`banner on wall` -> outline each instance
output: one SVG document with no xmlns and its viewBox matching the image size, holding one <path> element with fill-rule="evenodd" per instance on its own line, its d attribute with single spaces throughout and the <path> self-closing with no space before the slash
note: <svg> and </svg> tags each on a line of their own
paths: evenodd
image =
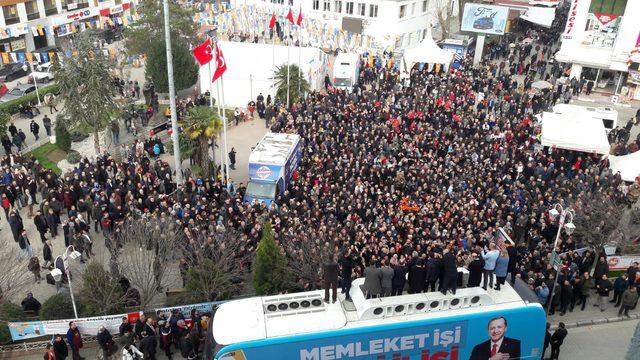
<svg viewBox="0 0 640 360">
<path fill-rule="evenodd" d="M 117 333 L 124 317 L 126 317 L 131 324 L 137 321 L 140 316 L 141 312 L 130 312 L 132 313 L 104 316 L 75 319 L 53 320 L 45 321 L 11 322 L 8 323 L 9 330 L 13 341 L 17 341 L 45 336 L 49 335 L 52 336 L 56 334 L 66 334 L 69 328 L 69 322 L 74 321 L 80 330 L 81 333 L 89 335 L 96 335 L 100 327 L 103 326 L 112 333 Z"/>
<path fill-rule="evenodd" d="M 579 30 L 584 27 L 587 19 L 588 13 L 588 8 L 590 4 L 590 0 L 572 0 L 569 10 L 568 16 L 564 32 L 562 38 L 567 40 L 572 39 Z"/>
<path fill-rule="evenodd" d="M 607 260 L 609 268 L 609 271 L 623 270 L 627 270 L 628 267 L 635 262 L 640 263 L 640 255 L 623 255 L 621 256 L 615 255 L 613 256 L 607 256 Z"/>
<path fill-rule="evenodd" d="M 212 310 L 212 306 L 223 303 L 222 301 L 215 301 L 213 302 L 209 302 L 187 305 L 178 306 L 170 307 L 155 309 L 156 315 L 171 313 L 175 310 L 179 310 L 186 319 L 190 320 L 191 311 L 194 310 L 198 311 L 200 313 L 210 312 Z"/>
</svg>

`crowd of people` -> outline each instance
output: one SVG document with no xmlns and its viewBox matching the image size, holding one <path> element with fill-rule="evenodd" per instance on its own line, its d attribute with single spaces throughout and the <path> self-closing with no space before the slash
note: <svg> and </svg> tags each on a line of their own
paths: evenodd
<svg viewBox="0 0 640 360">
<path fill-rule="evenodd" d="M 324 284 L 335 289 L 339 281 L 348 298 L 352 278 L 365 277 L 364 291 L 367 297 L 388 296 L 429 291 L 454 292 L 460 285 L 458 267 L 470 270 L 466 286 L 501 287 L 510 275 L 512 283 L 519 276 L 538 295 L 540 302 L 564 313 L 578 306 L 584 309 L 592 287 L 597 290 L 599 305 L 604 310 L 612 289 L 624 315 L 637 304 L 638 265 L 631 267 L 622 283 L 610 284 L 602 256 L 584 248 L 588 246 L 583 239 L 564 234 L 560 239 L 560 250 L 565 253 L 554 297 L 549 294 L 557 275 L 549 260 L 558 227 L 547 211 L 553 203 L 572 204 L 588 191 L 600 192 L 618 202 L 627 200 L 621 189 L 638 188 L 639 184 L 627 185 L 594 155 L 537 147 L 538 128 L 534 115 L 559 102 L 568 102 L 579 84 L 558 85 L 551 91 L 533 92 L 531 82 L 540 78 L 555 83 L 567 70 L 556 62 L 548 63 L 562 28 L 557 20 L 550 30 L 500 38 L 479 67 L 472 67 L 469 55 L 456 70 L 428 66 L 410 71 L 410 86 L 392 64 L 392 54 L 385 53 L 370 65 L 365 54 L 359 81 L 351 92 L 332 90 L 312 93 L 287 109 L 279 103 L 257 98 L 257 112 L 274 132 L 298 133 L 304 140 L 303 159 L 289 187 L 272 205 L 242 203 L 244 184 L 235 185 L 233 191 L 218 177 L 203 179 L 186 171 L 184 184 L 176 185 L 170 165 L 156 158 L 156 139 L 127 146 L 122 162 L 105 152 L 92 161 L 85 158 L 69 173 L 59 176 L 29 158 L 11 153 L 2 159 L 2 205 L 14 239 L 26 258 L 40 258 L 32 250 L 19 209 L 26 206 L 43 243 L 43 265 L 52 266 L 51 241 L 57 241 L 61 229 L 65 245 L 74 245 L 83 258 L 93 256 L 92 245 L 98 234 L 103 235 L 108 250 L 116 251 L 119 228 L 129 219 L 143 217 L 165 221 L 182 230 L 189 245 L 180 263 L 181 275 L 198 260 L 197 252 L 216 251 L 223 233 L 235 230 L 243 243 L 239 255 L 251 254 L 257 247 L 265 220 L 272 223 L 275 237 L 289 259 L 306 261 L 304 248 L 327 260 Z M 192 352 L 182 340 L 199 326 L 188 328 L 181 319 L 158 317 L 119 334 L 139 340 L 123 347 L 130 355 L 140 351 L 152 360 L 158 345 L 169 355 L 173 343 L 188 357 Z M 322 278 L 299 276 L 295 287 L 301 291 L 322 288 Z M 140 98 L 140 86 L 117 80 L 123 95 Z M 513 238 L 514 245 L 498 250 L 496 237 L 500 227 Z M 179 102 L 182 116 L 190 106 L 207 103 L 206 96 Z M 64 359 L 61 335 L 52 344 L 53 359 Z M 71 326 L 69 340 L 74 360 L 81 344 Z M 111 343 L 103 331 L 101 345 Z M 524 46 L 524 36 L 534 41 Z M 596 264 L 593 278 L 588 272 Z M 153 90 L 147 103 L 153 103 Z"/>
</svg>

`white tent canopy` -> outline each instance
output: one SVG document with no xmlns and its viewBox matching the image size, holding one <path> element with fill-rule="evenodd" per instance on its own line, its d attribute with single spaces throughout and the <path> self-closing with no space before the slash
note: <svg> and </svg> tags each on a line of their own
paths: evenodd
<svg viewBox="0 0 640 360">
<path fill-rule="evenodd" d="M 582 118 L 576 114 L 576 116 L 570 116 L 573 114 L 559 114 L 546 112 L 542 114 L 542 137 L 541 142 L 543 146 L 547 146 L 576 151 L 608 155 L 610 151 L 610 146 L 604 126 L 602 122 L 589 119 Z"/>
<path fill-rule="evenodd" d="M 431 27 L 428 26 L 426 35 L 422 42 L 415 47 L 408 49 L 404 52 L 403 59 L 408 70 L 416 63 L 441 64 L 449 65 L 452 62 L 454 55 L 453 53 L 443 49 L 438 46 L 433 39 Z"/>
<path fill-rule="evenodd" d="M 626 181 L 635 181 L 636 177 L 640 176 L 640 151 L 636 151 L 636 152 L 621 156 L 609 156 L 609 166 L 613 174 L 620 172 L 621 178 Z"/>
</svg>

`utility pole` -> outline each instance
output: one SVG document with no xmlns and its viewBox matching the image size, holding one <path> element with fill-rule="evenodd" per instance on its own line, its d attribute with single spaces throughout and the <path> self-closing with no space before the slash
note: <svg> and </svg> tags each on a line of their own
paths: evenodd
<svg viewBox="0 0 640 360">
<path fill-rule="evenodd" d="M 171 112 L 172 139 L 174 148 L 174 156 L 176 176 L 176 184 L 182 184 L 182 171 L 179 138 L 179 131 L 177 121 L 177 116 L 173 70 L 171 41 L 170 36 L 170 27 L 169 4 L 168 0 L 163 0 L 164 16 L 165 37 L 167 64 L 170 110 Z"/>
</svg>

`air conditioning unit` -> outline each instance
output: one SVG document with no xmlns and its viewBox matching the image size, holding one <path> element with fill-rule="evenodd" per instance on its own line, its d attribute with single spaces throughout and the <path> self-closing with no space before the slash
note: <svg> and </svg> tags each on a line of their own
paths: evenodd
<svg viewBox="0 0 640 360">
<path fill-rule="evenodd" d="M 307 310 L 312 310 L 323 309 L 325 304 L 320 296 L 313 294 L 301 295 L 277 296 L 263 299 L 263 308 L 265 314 L 270 314 L 288 312 L 293 312 Z"/>
</svg>

